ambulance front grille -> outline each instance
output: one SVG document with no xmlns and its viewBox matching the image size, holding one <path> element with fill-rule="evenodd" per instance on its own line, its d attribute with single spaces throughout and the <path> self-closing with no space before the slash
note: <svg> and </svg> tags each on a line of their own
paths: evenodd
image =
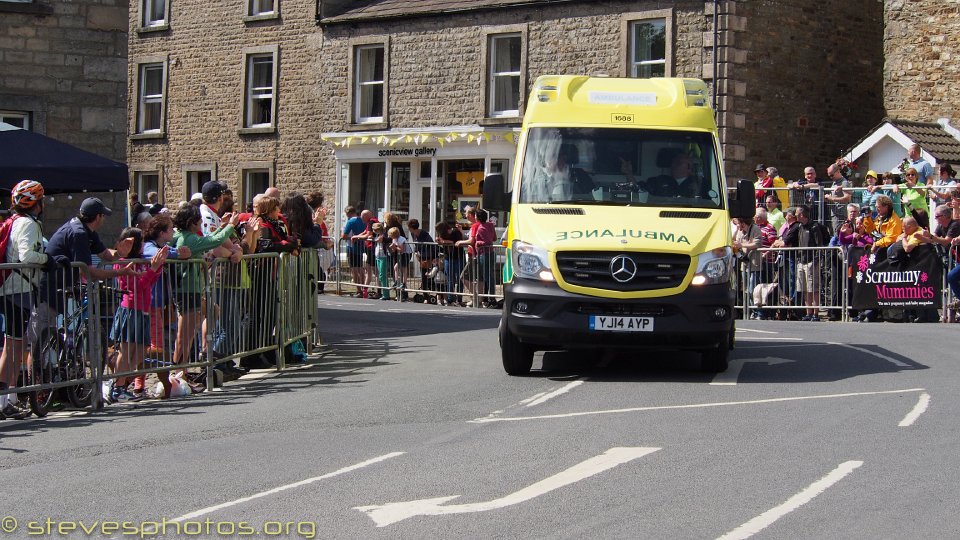
<svg viewBox="0 0 960 540">
<path fill-rule="evenodd" d="M 557 253 L 558 270 L 564 281 L 572 285 L 625 292 L 675 288 L 680 285 L 690 266 L 690 259 L 689 255 L 677 254 L 638 252 L 580 252 L 570 251 Z"/>
</svg>

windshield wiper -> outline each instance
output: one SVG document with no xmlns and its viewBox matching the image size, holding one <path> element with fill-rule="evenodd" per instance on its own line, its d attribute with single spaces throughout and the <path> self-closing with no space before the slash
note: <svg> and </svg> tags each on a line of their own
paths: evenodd
<svg viewBox="0 0 960 540">
<path fill-rule="evenodd" d="M 602 201 L 582 199 L 572 200 L 557 200 L 549 201 L 549 204 L 565 204 L 584 205 L 589 206 L 593 205 L 604 206 L 630 206 L 632 202 L 630 201 L 622 201 L 606 200 Z"/>
</svg>

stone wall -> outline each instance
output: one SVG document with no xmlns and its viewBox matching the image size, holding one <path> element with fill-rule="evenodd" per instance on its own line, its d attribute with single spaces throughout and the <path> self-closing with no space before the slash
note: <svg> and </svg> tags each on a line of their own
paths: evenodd
<svg viewBox="0 0 960 540">
<path fill-rule="evenodd" d="M 319 139 L 329 107 L 324 89 L 330 85 L 315 66 L 326 64 L 326 59 L 316 57 L 323 44 L 315 23 L 316 2 L 312 0 L 281 0 L 281 18 L 254 22 L 243 22 L 243 3 L 232 0 L 208 0 L 199 5 L 180 2 L 171 2 L 169 31 L 139 32 L 139 11 L 135 6 L 130 13 L 129 93 L 132 97 L 127 111 L 132 127 L 136 111 L 137 62 L 143 58 L 163 54 L 168 55 L 167 118 L 165 139 L 129 140 L 129 163 L 132 168 L 163 170 L 164 200 L 170 205 L 185 198 L 183 165 L 215 163 L 217 177 L 236 192 L 240 184 L 240 163 L 254 161 L 274 161 L 277 184 L 285 190 L 312 190 L 324 186 L 333 194 L 333 162 L 322 158 L 330 153 Z M 268 45 L 279 47 L 277 131 L 265 134 L 240 134 L 244 87 L 243 78 L 244 48 Z"/>
<path fill-rule="evenodd" d="M 960 56 L 960 3 L 956 0 L 888 0 L 884 5 L 885 32 L 884 37 L 884 51 L 886 58 L 884 69 L 884 102 L 888 116 L 898 119 L 931 122 L 943 117 L 950 118 L 954 126 L 960 125 L 960 70 L 957 66 Z"/>
<path fill-rule="evenodd" d="M 127 23 L 128 9 L 126 0 L 73 0 L 17 5 L 0 5 L 0 110 L 24 111 L 30 113 L 32 130 L 119 162 L 126 162 L 127 40 Z M 83 196 L 74 196 L 75 208 L 70 208 L 65 196 L 48 201 L 45 217 L 45 230 L 48 237 L 62 222 L 62 217 L 76 211 Z M 99 194 L 109 206 L 122 209 L 125 204 L 126 193 Z M 111 224 L 103 232 L 107 240 L 115 236 L 119 228 Z"/>
<path fill-rule="evenodd" d="M 725 99 L 721 100 L 721 129 L 728 145 L 725 158 L 728 178 L 755 178 L 753 167 L 759 163 L 778 167 L 782 176 L 791 180 L 800 178 L 804 166 L 815 166 L 823 178 L 827 166 L 883 118 L 882 85 L 882 3 L 878 0 L 853 0 L 827 3 L 815 0 L 724 1 L 724 19 L 730 42 L 721 53 L 727 61 L 723 67 L 728 78 L 721 86 Z"/>
</svg>

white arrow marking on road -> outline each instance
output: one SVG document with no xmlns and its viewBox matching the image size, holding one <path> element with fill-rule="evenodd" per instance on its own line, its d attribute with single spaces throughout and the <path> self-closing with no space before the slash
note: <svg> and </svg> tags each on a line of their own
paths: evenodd
<svg viewBox="0 0 960 540">
<path fill-rule="evenodd" d="M 736 385 L 743 366 L 748 362 L 752 362 L 770 365 L 774 365 L 795 362 L 792 360 L 781 358 L 771 358 L 762 359 L 750 359 L 744 360 L 740 359 L 736 359 L 730 362 L 728 369 L 724 372 L 717 374 L 709 384 L 712 385 Z"/>
<path fill-rule="evenodd" d="M 380 456 L 349 466 L 345 467 L 333 472 L 282 486 L 228 502 L 212 506 L 183 515 L 175 518 L 169 521 L 176 522 L 180 522 L 198 517 L 212 512 L 256 499 L 271 495 L 297 487 L 310 484 L 318 481 L 338 476 L 349 472 L 399 456 L 404 454 L 404 452 L 393 452 Z"/>
<path fill-rule="evenodd" d="M 911 367 L 910 365 L 901 361 L 880 353 L 859 347 L 847 344 L 833 342 L 829 342 L 828 345 L 834 345 L 848 348 L 867 354 L 889 361 L 898 367 L 907 368 Z"/>
<path fill-rule="evenodd" d="M 379 505 L 363 506 L 354 508 L 365 513 L 376 523 L 377 527 L 383 527 L 419 515 L 439 515 L 482 512 L 519 504 L 602 472 L 652 453 L 660 449 L 655 447 L 617 447 L 612 448 L 600 455 L 588 459 L 562 472 L 506 496 L 486 502 L 444 506 L 442 504 L 460 496 L 458 495 Z"/>
<path fill-rule="evenodd" d="M 547 394 L 543 395 L 538 398 L 526 403 L 526 407 L 529 407 L 541 404 L 548 400 L 563 394 L 584 383 L 584 380 L 575 380 L 560 388 Z"/>
<path fill-rule="evenodd" d="M 795 495 L 782 504 L 767 511 L 728 533 L 718 538 L 718 540 L 741 540 L 751 537 L 787 514 L 805 504 L 864 464 L 862 461 L 848 461 L 841 464 L 826 476 L 812 484 L 799 493 Z"/>
<path fill-rule="evenodd" d="M 919 398 L 918 402 L 908 415 L 897 425 L 900 427 L 907 427 L 913 424 L 916 420 L 928 408 L 931 398 L 930 394 L 922 393 Z"/>
<path fill-rule="evenodd" d="M 925 388 L 910 388 L 897 390 L 860 392 L 789 397 L 736 401 L 675 405 L 650 406 L 577 412 L 523 417 L 487 417 L 466 421 L 470 423 L 518 422 L 536 420 L 547 420 L 599 415 L 654 411 L 736 406 L 781 403 L 796 401 L 828 399 L 905 393 L 912 392 L 921 392 Z"/>
</svg>

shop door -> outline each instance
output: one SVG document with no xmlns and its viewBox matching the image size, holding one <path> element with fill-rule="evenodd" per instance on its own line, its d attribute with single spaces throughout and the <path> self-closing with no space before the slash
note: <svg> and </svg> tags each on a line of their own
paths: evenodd
<svg viewBox="0 0 960 540">
<path fill-rule="evenodd" d="M 410 196 L 410 179 L 411 167 L 410 163 L 391 163 L 391 180 L 390 203 L 393 213 L 399 217 L 405 223 L 409 219 L 411 203 Z"/>
</svg>

